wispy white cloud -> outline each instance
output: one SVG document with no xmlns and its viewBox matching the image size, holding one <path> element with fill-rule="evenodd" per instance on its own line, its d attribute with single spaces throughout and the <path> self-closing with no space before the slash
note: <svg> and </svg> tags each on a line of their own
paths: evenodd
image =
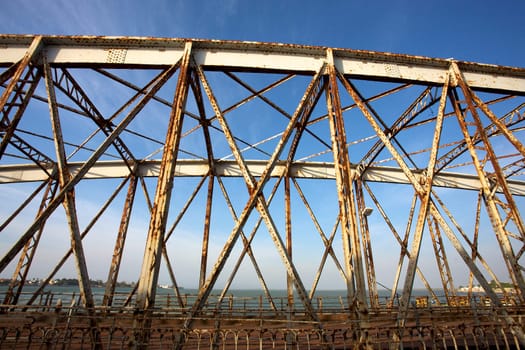
<svg viewBox="0 0 525 350">
<path fill-rule="evenodd" d="M 49 1 L 39 0 L 32 1 L 22 0 L 20 1 L 7 3 L 2 14 L 0 14 L 0 31 L 7 33 L 28 33 L 83 35 L 118 35 L 149 36 L 164 36 L 161 34 L 179 27 L 180 22 L 173 18 L 170 22 L 170 15 L 181 14 L 178 10 L 182 2 L 174 3 L 175 7 L 168 1 L 162 1 L 156 4 L 115 0 L 107 1 L 101 0 L 83 1 L 53 0 Z"/>
</svg>

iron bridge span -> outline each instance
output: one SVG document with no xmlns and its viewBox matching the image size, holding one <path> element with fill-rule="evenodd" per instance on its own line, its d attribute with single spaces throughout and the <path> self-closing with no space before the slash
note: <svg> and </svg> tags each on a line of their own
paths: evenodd
<svg viewBox="0 0 525 350">
<path fill-rule="evenodd" d="M 525 345 L 524 325 L 525 177 L 525 68 L 348 49 L 283 44 L 208 40 L 126 37 L 0 35 L 0 186 L 0 272 L 1 282 L 0 346 L 14 348 L 226 348 L 466 348 L 519 348 Z M 74 293 L 63 291 L 57 284 L 64 278 L 75 279 Z M 249 296 L 238 292 L 247 286 L 257 291 Z"/>
</svg>

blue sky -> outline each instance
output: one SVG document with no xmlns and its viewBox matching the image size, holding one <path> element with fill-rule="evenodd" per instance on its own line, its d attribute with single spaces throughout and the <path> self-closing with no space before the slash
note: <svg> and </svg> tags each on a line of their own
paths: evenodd
<svg viewBox="0 0 525 350">
<path fill-rule="evenodd" d="M 495 2 L 463 1 L 333 1 L 244 1 L 236 0 L 214 1 L 169 1 L 63 0 L 19 0 L 3 2 L 0 17 L 0 34 L 42 34 L 173 37 L 277 42 L 368 50 L 447 58 L 485 63 L 524 67 L 523 60 L 525 56 L 523 16 L 525 12 L 525 1 L 509 0 Z M 133 228 L 134 234 L 144 236 L 149 222 L 145 218 L 143 222 L 135 222 Z M 390 195 L 385 195 L 381 200 L 396 202 L 402 189 L 395 188 Z M 272 248 L 268 251 L 259 251 L 267 260 L 280 259 Z M 101 268 L 91 275 L 96 278 L 105 278 L 106 260 Z M 85 200 L 83 209 L 85 213 L 95 212 L 97 208 Z M 135 252 L 141 253 L 143 242 L 130 242 Z M 190 238 L 181 237 L 180 247 L 194 244 Z M 380 260 L 376 263 L 378 270 L 392 268 Z M 325 228 L 328 235 L 334 218 L 330 217 Z M 195 259 L 183 262 L 194 267 L 199 263 Z M 213 243 L 212 251 L 220 251 L 221 243 Z M 388 251 L 390 242 L 377 242 Z M 410 194 L 403 205 L 409 206 Z M 383 282 L 392 276 L 381 276 Z M 135 279 L 131 274 L 123 279 Z M 8 195 L 16 195 L 17 188 Z M 447 191 L 443 191 L 443 196 L 447 198 Z M 108 225 L 116 223 L 108 219 Z M 117 210 L 115 216 L 121 215 Z"/>
</svg>

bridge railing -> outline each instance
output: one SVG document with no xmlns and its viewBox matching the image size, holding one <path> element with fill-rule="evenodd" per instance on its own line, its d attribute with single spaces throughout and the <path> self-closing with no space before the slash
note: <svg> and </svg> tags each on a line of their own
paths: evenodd
<svg viewBox="0 0 525 350">
<path fill-rule="evenodd" d="M 0 348 L 64 348 L 93 349 L 93 331 L 97 332 L 97 340 L 105 348 L 128 348 L 133 345 L 138 333 L 148 333 L 148 348 L 172 347 L 184 338 L 184 349 L 264 349 L 302 348 L 317 349 L 326 347 L 355 348 L 365 345 L 372 349 L 389 349 L 396 342 L 394 348 L 460 348 L 485 348 L 516 349 L 521 347 L 512 327 L 497 316 L 503 311 L 493 307 L 478 308 L 472 307 L 445 307 L 411 308 L 402 328 L 397 322 L 397 310 L 385 308 L 372 310 L 365 319 L 353 319 L 348 312 L 323 313 L 323 327 L 319 328 L 316 323 L 302 318 L 278 318 L 241 315 L 230 315 L 226 312 L 196 316 L 191 329 L 183 329 L 185 315 L 179 309 L 167 308 L 157 308 L 154 312 L 143 317 L 151 317 L 151 327 L 147 329 L 137 329 L 134 322 L 136 316 L 130 308 L 96 308 L 96 312 L 90 315 L 80 306 L 50 306 L 45 309 L 40 305 L 24 310 L 20 307 L 0 315 Z M 520 319 L 525 312 L 525 307 L 516 307 L 503 310 L 516 320 L 515 326 L 523 328 Z M 96 323 L 96 331 L 91 327 Z"/>
<path fill-rule="evenodd" d="M 204 314 L 218 314 L 228 316 L 244 316 L 248 317 L 259 316 L 276 316 L 274 314 L 303 313 L 305 309 L 303 304 L 297 298 L 290 304 L 287 296 L 272 297 L 271 301 L 262 295 L 247 296 L 228 294 L 222 298 L 218 295 L 212 294 L 202 309 Z M 82 308 L 79 294 L 75 292 L 47 290 L 39 295 L 32 305 L 27 305 L 27 301 L 34 295 L 30 293 L 21 293 L 18 305 L 5 305 L 2 307 L 13 310 L 18 309 L 51 310 L 58 304 L 62 307 Z M 463 295 L 448 298 L 448 303 L 444 297 L 440 297 L 441 303 L 434 303 L 429 296 L 414 296 L 410 299 L 410 303 L 413 308 L 422 309 L 431 308 L 435 309 L 484 307 L 493 308 L 493 303 L 487 296 L 480 294 L 469 296 Z M 195 294 L 183 294 L 179 299 L 172 294 L 161 293 L 156 297 L 155 310 L 165 310 L 172 314 L 186 314 L 192 307 L 197 297 Z M 315 296 L 311 302 L 313 309 L 320 314 L 328 313 L 329 314 L 345 312 L 349 311 L 348 299 L 340 295 L 328 295 L 326 296 Z M 120 312 L 135 312 L 135 299 L 127 293 L 114 293 L 112 305 L 108 307 L 102 306 L 103 294 L 95 294 L 96 309 L 118 310 Z M 391 299 L 387 297 L 379 298 L 378 306 L 374 309 L 382 310 L 397 309 L 399 305 L 399 298 Z M 520 306 L 518 299 L 511 296 L 501 296 L 500 300 L 504 307 Z M 0 297 L 3 301 L 4 296 L 0 292 Z"/>
</svg>

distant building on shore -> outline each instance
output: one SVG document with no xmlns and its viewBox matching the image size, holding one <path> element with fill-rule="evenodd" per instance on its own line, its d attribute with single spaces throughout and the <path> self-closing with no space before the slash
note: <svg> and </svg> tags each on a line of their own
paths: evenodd
<svg viewBox="0 0 525 350">
<path fill-rule="evenodd" d="M 484 293 L 485 291 L 483 287 L 479 285 L 475 285 L 471 287 L 471 292 L 478 293 Z M 469 287 L 467 286 L 460 286 L 457 290 L 458 292 L 467 293 L 469 292 Z"/>
</svg>

